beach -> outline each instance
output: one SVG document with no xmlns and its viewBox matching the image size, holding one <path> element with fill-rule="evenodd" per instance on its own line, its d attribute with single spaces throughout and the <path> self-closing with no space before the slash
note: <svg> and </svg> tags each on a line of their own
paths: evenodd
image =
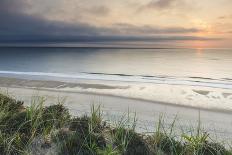
<svg viewBox="0 0 232 155">
<path fill-rule="evenodd" d="M 205 0 L 201 1 L 191 0 L 147 0 L 135 1 L 131 0 L 99 1 L 89 0 L 85 1 L 75 0 L 44 1 L 20 0 L 0 0 L 0 136 L 0 155 L 22 154 L 45 155 L 55 154 L 82 155 L 178 155 L 232 155 L 232 25 L 232 0 Z"/>
<path fill-rule="evenodd" d="M 131 118 L 136 114 L 136 118 L 138 119 L 137 128 L 138 131 L 148 133 L 154 131 L 155 126 L 162 115 L 167 127 L 175 120 L 175 127 L 177 130 L 182 130 L 189 131 L 199 125 L 199 119 L 203 130 L 208 132 L 213 136 L 222 141 L 229 141 L 232 137 L 232 111 L 223 109 L 203 108 L 162 102 L 158 102 L 146 100 L 108 94 L 90 91 L 81 91 L 80 87 L 85 90 L 92 89 L 109 90 L 113 89 L 122 90 L 127 88 L 120 86 L 116 86 L 104 84 L 96 84 L 96 81 L 87 83 L 84 81 L 79 80 L 79 83 L 74 83 L 50 80 L 31 80 L 20 78 L 1 77 L 0 82 L 1 92 L 10 94 L 17 99 L 25 101 L 25 105 L 29 106 L 32 102 L 33 98 L 40 96 L 45 97 L 47 105 L 53 104 L 64 101 L 64 105 L 69 109 L 72 115 L 89 114 L 91 105 L 101 105 L 101 108 L 104 113 L 104 119 L 111 121 L 125 117 L 130 113 Z"/>
<path fill-rule="evenodd" d="M 101 105 L 101 108 L 104 113 L 104 119 L 113 122 L 117 119 L 127 118 L 129 112 L 131 117 L 135 116 L 138 120 L 136 130 L 147 133 L 154 132 L 157 123 L 162 115 L 164 122 L 165 128 L 169 128 L 175 121 L 175 129 L 177 133 L 190 132 L 198 129 L 199 123 L 202 130 L 212 135 L 217 140 L 229 142 L 232 137 L 232 84 L 231 75 L 232 71 L 230 66 L 232 61 L 231 53 L 231 49 L 123 49 L 69 48 L 51 48 L 45 47 L 37 48 L 33 47 L 11 48 L 2 47 L 0 61 L 0 82 L 1 92 L 8 93 L 17 99 L 25 101 L 25 104 L 29 106 L 36 96 L 41 96 L 46 98 L 46 105 L 53 104 L 64 101 L 65 106 L 69 109 L 72 115 L 80 115 L 89 113 L 92 105 Z"/>
</svg>

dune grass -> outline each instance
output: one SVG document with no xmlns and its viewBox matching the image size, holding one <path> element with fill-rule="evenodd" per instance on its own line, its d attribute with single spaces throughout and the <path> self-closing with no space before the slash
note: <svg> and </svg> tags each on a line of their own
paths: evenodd
<svg viewBox="0 0 232 155">
<path fill-rule="evenodd" d="M 68 110 L 61 103 L 46 107 L 44 105 L 45 99 L 42 97 L 36 100 L 32 101 L 31 106 L 25 107 L 21 101 L 17 101 L 9 96 L 0 94 L 0 154 L 3 155 L 47 155 L 53 154 L 68 155 L 232 155 L 232 151 L 227 148 L 227 149 L 221 144 L 213 141 L 209 134 L 201 131 L 200 122 L 196 131 L 189 134 L 183 133 L 179 138 L 174 134 L 173 129 L 175 125 L 175 119 L 168 130 L 163 127 L 163 117 L 158 118 L 159 122 L 156 126 L 154 133 L 150 134 L 140 134 L 135 131 L 136 123 L 136 117 L 133 116 L 132 123 L 129 115 L 114 123 L 104 121 L 100 107 L 91 106 L 91 114 L 78 117 L 71 116 Z"/>
</svg>

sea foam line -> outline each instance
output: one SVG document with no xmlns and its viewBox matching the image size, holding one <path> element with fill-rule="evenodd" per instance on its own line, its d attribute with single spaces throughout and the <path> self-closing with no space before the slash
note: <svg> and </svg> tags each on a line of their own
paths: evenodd
<svg viewBox="0 0 232 155">
<path fill-rule="evenodd" d="M 217 88 L 232 89 L 232 83 L 231 81 L 221 82 L 223 81 L 208 80 L 204 79 L 203 81 L 202 79 L 192 80 L 191 78 L 181 77 L 174 77 L 176 78 L 171 77 L 171 78 L 167 76 L 168 77 L 162 76 L 163 77 L 158 76 L 148 77 L 136 75 L 124 76 L 120 76 L 120 74 L 102 74 L 82 73 L 84 72 L 78 73 L 69 74 L 61 73 L 57 73 L 37 72 L 28 72 L 8 71 L 0 71 L 0 74 L 13 75 L 23 75 L 32 76 L 53 77 L 62 78 L 73 79 L 77 79 L 98 80 L 112 81 L 131 82 L 137 82 L 148 83 L 159 84 L 176 85 L 197 86 L 208 87 Z"/>
</svg>

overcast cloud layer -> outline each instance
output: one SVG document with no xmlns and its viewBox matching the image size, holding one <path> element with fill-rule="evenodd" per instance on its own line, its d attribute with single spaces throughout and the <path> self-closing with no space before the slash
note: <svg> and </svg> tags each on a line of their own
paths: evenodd
<svg viewBox="0 0 232 155">
<path fill-rule="evenodd" d="M 202 0 L 205 2 L 199 3 L 194 0 L 144 0 L 139 3 L 129 0 L 126 2 L 121 0 L 113 1 L 109 5 L 109 1 L 103 0 L 97 3 L 93 0 L 88 0 L 84 1 L 78 0 L 52 0 L 48 1 L 44 0 L 0 0 L 0 43 L 43 42 L 107 42 L 117 42 L 121 41 L 130 42 L 138 41 L 143 42 L 164 42 L 189 41 L 222 42 L 223 39 L 230 39 L 231 35 L 231 22 L 230 13 L 221 12 L 208 18 L 204 15 L 204 10 L 205 3 L 211 5 L 212 9 L 217 3 L 212 3 L 208 0 Z M 224 0 L 214 0 L 228 5 L 221 9 L 227 10 L 232 1 Z M 194 15 L 194 9 L 200 9 L 195 20 Z M 197 4 L 193 6 L 190 4 Z M 212 11 L 211 8 L 208 12 Z"/>
</svg>

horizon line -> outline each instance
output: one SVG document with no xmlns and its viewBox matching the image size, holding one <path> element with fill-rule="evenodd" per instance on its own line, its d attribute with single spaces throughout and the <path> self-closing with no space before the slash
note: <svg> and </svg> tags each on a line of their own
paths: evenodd
<svg viewBox="0 0 232 155">
<path fill-rule="evenodd" d="M 127 46 L 129 47 L 124 46 L 126 47 L 120 46 L 121 47 L 113 46 L 59 46 L 55 45 L 57 46 L 41 45 L 0 45 L 0 48 L 84 48 L 88 49 L 86 48 L 93 49 L 232 49 L 232 47 L 198 47 L 200 48 L 194 47 L 133 47 Z"/>
</svg>

